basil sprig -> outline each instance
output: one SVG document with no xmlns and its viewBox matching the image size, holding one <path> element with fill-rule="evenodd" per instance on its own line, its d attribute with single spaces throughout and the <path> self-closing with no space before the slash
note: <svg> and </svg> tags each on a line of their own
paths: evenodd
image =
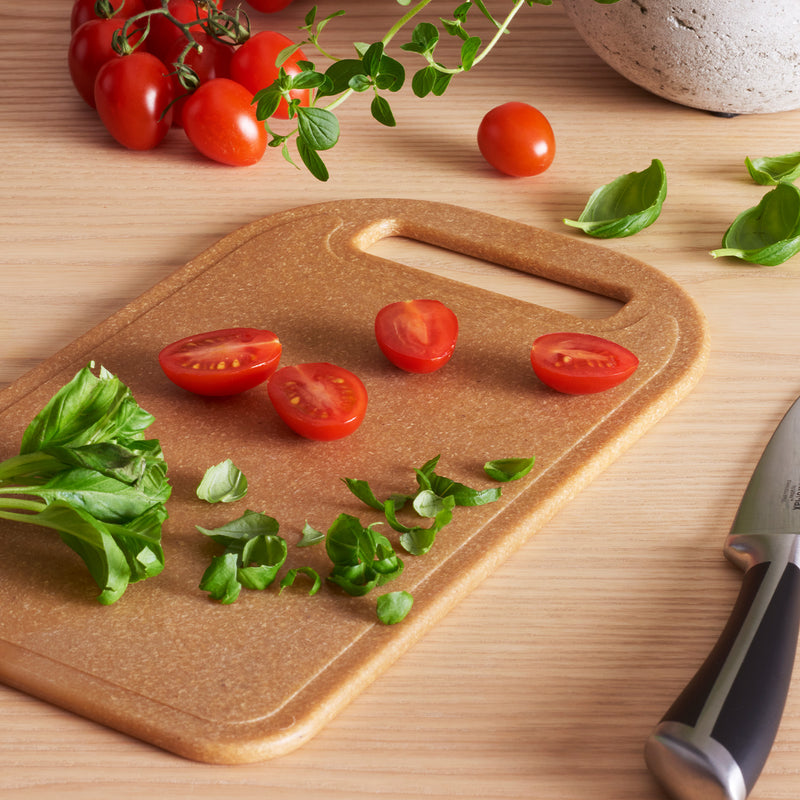
<svg viewBox="0 0 800 800">
<path fill-rule="evenodd" d="M 723 236 L 722 247 L 711 252 L 714 257 L 733 256 L 748 262 L 765 266 L 773 266 L 783 263 L 800 251 L 800 190 L 793 183 L 779 182 L 774 188 L 765 194 L 757 205 L 739 214 Z"/>
<path fill-rule="evenodd" d="M 97 600 L 104 605 L 116 602 L 131 583 L 159 574 L 165 566 L 160 534 L 167 515 L 165 504 L 172 490 L 166 478 L 166 466 L 159 441 L 144 439 L 143 431 L 153 422 L 153 416 L 140 407 L 126 385 L 101 366 L 95 376 L 92 364 L 80 371 L 50 399 L 24 432 L 19 454 L 0 463 L 0 518 L 57 530 L 63 542 L 77 553 L 102 591 Z"/>
<path fill-rule="evenodd" d="M 585 233 L 596 238 L 618 238 L 630 236 L 649 226 L 659 217 L 667 192 L 667 179 L 663 163 L 658 159 L 653 159 L 649 167 L 640 172 L 630 172 L 595 190 L 590 197 L 584 209 L 577 220 L 563 219 L 564 224 L 581 229 Z"/>
</svg>

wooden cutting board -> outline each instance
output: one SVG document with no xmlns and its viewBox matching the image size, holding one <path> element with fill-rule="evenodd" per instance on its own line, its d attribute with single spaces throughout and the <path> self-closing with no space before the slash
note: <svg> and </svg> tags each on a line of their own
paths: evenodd
<svg viewBox="0 0 800 800">
<path fill-rule="evenodd" d="M 85 567 L 50 531 L 0 522 L 0 681 L 188 758 L 215 763 L 246 763 L 280 755 L 304 743 L 575 494 L 689 391 L 702 372 L 708 352 L 707 327 L 697 307 L 677 285 L 650 266 L 600 246 L 459 207 L 419 201 L 369 199 L 319 204 L 269 216 L 231 234 L 0 394 L 0 458 L 14 455 L 26 425 L 56 390 L 91 360 L 119 375 L 157 420 L 147 433 L 162 441 L 174 489 L 164 530 L 165 572 L 131 587 L 116 605 L 101 607 Z M 324 531 L 342 511 L 359 516 L 366 525 L 380 518 L 351 496 L 340 477 L 366 478 L 379 496 L 415 489 L 413 469 L 439 453 L 439 473 L 481 489 L 492 485 L 481 469 L 489 458 L 536 456 L 535 470 L 523 481 L 505 485 L 499 503 L 459 510 L 426 556 L 404 556 L 405 573 L 385 590 L 406 589 L 416 598 L 411 614 L 400 624 L 386 627 L 375 620 L 375 594 L 352 599 L 328 583 L 312 598 L 301 583 L 287 591 L 243 591 L 235 605 L 218 605 L 197 587 L 217 547 L 194 526 L 215 527 L 251 509 L 275 516 L 289 545 L 287 568 L 309 565 L 327 574 L 325 547 L 296 548 L 305 521 Z M 163 345 L 194 332 L 235 326 L 267 327 L 284 343 L 282 364 L 325 360 L 347 367 L 363 378 L 370 396 L 367 418 L 357 433 L 339 442 L 317 443 L 297 438 L 276 419 L 263 386 L 235 398 L 211 399 L 189 395 L 166 381 L 155 359 Z M 405 237 L 616 299 L 621 309 L 607 319 L 590 321 L 433 275 L 371 254 L 370 247 L 393 235 Z M 557 394 L 537 382 L 529 363 L 530 345 L 538 335 L 559 330 L 583 331 L 613 339 L 638 354 L 641 366 L 628 382 L 603 394 L 575 397 Z M 376 311 L 391 301 L 420 297 L 439 298 L 460 317 L 457 352 L 444 370 L 428 375 L 409 375 L 391 367 L 376 347 L 372 326 Z M 207 467 L 230 457 L 249 478 L 249 496 L 235 505 L 211 505 L 198 500 L 194 492 Z"/>
</svg>

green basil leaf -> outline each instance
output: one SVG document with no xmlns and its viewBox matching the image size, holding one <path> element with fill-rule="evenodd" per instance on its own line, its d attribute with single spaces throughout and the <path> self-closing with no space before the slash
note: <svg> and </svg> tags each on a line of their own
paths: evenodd
<svg viewBox="0 0 800 800">
<path fill-rule="evenodd" d="M 320 89 L 317 93 L 317 97 L 332 96 L 340 94 L 346 91 L 349 87 L 351 79 L 358 75 L 365 75 L 363 63 L 360 59 L 343 59 L 332 64 L 325 71 L 325 77 L 331 82 Z"/>
<path fill-rule="evenodd" d="M 758 205 L 739 214 L 724 234 L 721 248 L 711 252 L 714 257 L 733 256 L 748 262 L 766 266 L 778 265 L 800 252 L 800 190 L 794 184 L 781 182 L 763 196 Z"/>
<path fill-rule="evenodd" d="M 195 526 L 198 530 L 220 544 L 227 546 L 241 546 L 250 539 L 260 536 L 277 534 L 279 527 L 277 520 L 265 514 L 247 509 L 243 515 L 215 529 L 209 529 L 199 526 Z"/>
<path fill-rule="evenodd" d="M 385 624 L 396 624 L 402 621 L 407 616 L 411 609 L 413 604 L 413 596 L 406 591 L 398 591 L 385 594 L 378 597 L 376 606 L 378 619 Z"/>
<path fill-rule="evenodd" d="M 666 173 L 660 160 L 654 158 L 650 166 L 643 171 L 627 173 L 594 191 L 578 220 L 563 219 L 565 224 L 583 230 L 586 234 L 598 238 L 619 238 L 632 235 L 651 225 L 660 215 L 667 191 Z"/>
<path fill-rule="evenodd" d="M 240 564 L 237 576 L 239 581 L 247 588 L 257 590 L 263 590 L 273 582 L 287 557 L 287 545 L 283 538 L 273 534 L 256 537 L 247 541 L 241 551 Z"/>
<path fill-rule="evenodd" d="M 342 480 L 351 492 L 353 494 L 366 505 L 380 511 L 384 511 L 384 504 L 378 500 L 368 482 L 360 479 L 343 478 Z"/>
<path fill-rule="evenodd" d="M 322 583 L 320 576 L 314 569 L 308 566 L 290 569 L 280 583 L 280 587 L 279 592 L 293 585 L 298 575 L 302 574 L 306 576 L 312 581 L 312 585 L 308 592 L 309 595 L 315 595 L 321 587 Z"/>
<path fill-rule="evenodd" d="M 237 501 L 246 495 L 248 487 L 247 477 L 233 464 L 232 459 L 227 459 L 211 467 L 206 471 L 196 491 L 197 497 L 210 503 L 228 503 Z"/>
<path fill-rule="evenodd" d="M 423 555 L 428 552 L 435 542 L 438 531 L 435 526 L 430 528 L 417 527 L 408 529 L 400 535 L 399 539 L 402 547 L 410 554 L 416 556 Z"/>
<path fill-rule="evenodd" d="M 431 54 L 438 42 L 439 38 L 439 32 L 434 24 L 427 22 L 422 22 L 415 26 L 412 32 L 411 42 L 401 45 L 400 49 L 421 54 Z"/>
<path fill-rule="evenodd" d="M 793 182 L 800 176 L 800 152 L 794 152 L 773 157 L 766 157 L 754 158 L 746 157 L 745 164 L 751 176 L 756 183 L 762 185 L 775 185 L 782 181 Z"/>
<path fill-rule="evenodd" d="M 316 150 L 309 146 L 303 137 L 299 136 L 296 142 L 297 151 L 300 156 L 303 163 L 312 175 L 320 181 L 327 181 L 329 177 L 329 173 L 326 166 Z M 284 148 L 284 155 L 291 163 L 291 159 L 288 155 L 288 150 Z"/>
<path fill-rule="evenodd" d="M 498 481 L 505 482 L 522 479 L 532 470 L 535 462 L 535 457 L 529 458 L 521 458 L 499 459 L 486 462 L 484 466 L 484 470 L 488 476 Z"/>
<path fill-rule="evenodd" d="M 435 84 L 437 71 L 433 66 L 429 65 L 420 69 L 413 75 L 411 84 L 414 95 L 420 98 L 425 97 L 432 92 Z"/>
<path fill-rule="evenodd" d="M 308 547 L 323 542 L 325 539 L 325 533 L 315 528 L 306 522 L 302 530 L 302 535 L 300 540 L 297 544 L 298 547 Z"/>
<path fill-rule="evenodd" d="M 378 74 L 380 64 L 384 51 L 384 46 L 381 41 L 371 44 L 362 58 L 362 62 L 365 74 L 373 77 Z"/>
<path fill-rule="evenodd" d="M 468 37 L 463 43 L 461 49 L 461 59 L 462 67 L 467 71 L 472 68 L 475 58 L 481 46 L 481 39 L 478 37 Z"/>
<path fill-rule="evenodd" d="M 203 591 L 207 591 L 212 598 L 223 604 L 230 604 L 236 601 L 240 593 L 242 586 L 238 579 L 238 561 L 235 553 L 226 553 L 223 555 L 214 557 L 202 577 L 199 587 Z"/>
<path fill-rule="evenodd" d="M 253 102 L 256 106 L 256 115 L 257 119 L 262 121 L 268 119 L 273 116 L 279 105 L 283 97 L 281 91 L 279 90 L 277 80 L 271 86 L 261 90 L 254 95 Z"/>
<path fill-rule="evenodd" d="M 336 116 L 331 112 L 321 108 L 311 107 L 297 107 L 297 113 L 299 134 L 309 147 L 315 150 L 326 150 L 331 148 L 337 143 L 339 136 L 339 125 Z"/>
<path fill-rule="evenodd" d="M 401 63 L 389 56 L 383 55 L 379 63 L 378 74 L 375 76 L 376 80 L 376 85 L 379 89 L 397 92 L 401 89 L 405 81 L 405 69 Z"/>
<path fill-rule="evenodd" d="M 378 122 L 388 127 L 393 127 L 397 124 L 392 112 L 390 105 L 386 99 L 376 94 L 371 103 L 371 114 Z"/>
<path fill-rule="evenodd" d="M 352 596 L 362 596 L 367 594 L 378 585 L 378 574 L 367 565 L 362 563 L 350 566 L 335 565 L 328 576 L 328 580 L 337 585 Z"/>
</svg>

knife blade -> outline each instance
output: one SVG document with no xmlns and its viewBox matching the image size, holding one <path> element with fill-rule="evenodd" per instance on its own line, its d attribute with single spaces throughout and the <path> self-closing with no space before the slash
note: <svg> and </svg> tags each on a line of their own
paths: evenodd
<svg viewBox="0 0 800 800">
<path fill-rule="evenodd" d="M 747 486 L 724 547 L 725 556 L 744 571 L 741 588 L 726 625 L 705 661 L 648 737 L 645 747 L 645 763 L 663 789 L 675 800 L 743 800 L 750 793 L 769 755 L 782 717 L 796 655 L 800 617 L 800 397 L 786 413 L 770 439 Z"/>
</svg>

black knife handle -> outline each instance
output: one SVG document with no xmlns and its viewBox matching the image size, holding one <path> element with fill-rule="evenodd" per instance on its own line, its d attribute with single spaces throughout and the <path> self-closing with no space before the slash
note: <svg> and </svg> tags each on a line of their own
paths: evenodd
<svg viewBox="0 0 800 800">
<path fill-rule="evenodd" d="M 759 776 L 773 744 L 783 712 L 795 658 L 800 620 L 800 569 L 792 562 L 768 561 L 751 566 L 744 575 L 741 590 L 728 622 L 709 656 L 648 738 L 645 754 L 648 767 L 669 795 L 679 800 L 744 800 Z"/>
</svg>

